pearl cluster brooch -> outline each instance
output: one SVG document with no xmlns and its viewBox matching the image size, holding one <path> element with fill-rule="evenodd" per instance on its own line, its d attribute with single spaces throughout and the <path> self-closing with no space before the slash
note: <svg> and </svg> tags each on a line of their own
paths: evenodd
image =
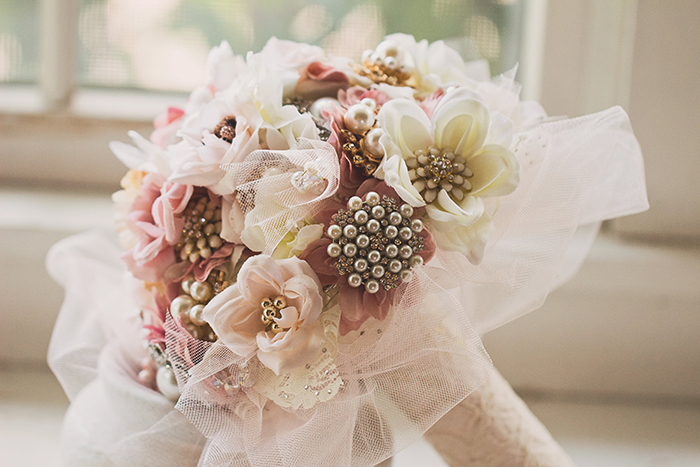
<svg viewBox="0 0 700 467">
<path fill-rule="evenodd" d="M 375 113 L 377 109 L 376 100 L 365 98 L 361 102 L 350 107 L 343 118 L 346 129 L 341 129 L 342 134 L 346 141 L 343 146 L 343 150 L 347 153 L 355 166 L 362 167 L 367 176 L 371 176 L 377 169 L 385 153 L 379 141 L 384 131 L 376 125 Z"/>
<path fill-rule="evenodd" d="M 368 78 L 378 84 L 384 83 L 394 86 L 409 86 L 408 82 L 412 75 L 412 68 L 406 59 L 406 55 L 403 48 L 393 41 L 389 40 L 385 40 L 377 46 L 376 50 L 366 50 L 362 55 L 362 61 L 363 65 L 356 67 L 355 71 L 360 75 Z"/>
<path fill-rule="evenodd" d="M 274 298 L 268 297 L 263 299 L 261 303 L 262 311 L 261 319 L 265 325 L 265 331 L 277 334 L 285 330 L 283 327 L 278 324 L 275 320 L 281 318 L 281 310 L 287 307 L 287 302 L 284 296 L 281 295 Z"/>
<path fill-rule="evenodd" d="M 208 259 L 214 251 L 223 245 L 223 241 L 219 235 L 222 229 L 220 200 L 212 199 L 208 196 L 202 196 L 198 198 L 191 199 L 184 213 L 185 222 L 180 240 L 175 246 L 175 250 L 179 252 L 181 261 L 188 260 L 193 263 L 200 259 Z"/>
<path fill-rule="evenodd" d="M 409 170 L 409 177 L 414 187 L 423 197 L 427 203 L 431 203 L 435 200 L 440 189 L 443 189 L 459 202 L 464 198 L 465 192 L 471 191 L 472 187 L 471 183 L 468 179 L 474 176 L 472 171 L 466 167 L 466 160 L 460 156 L 456 156 L 450 149 L 444 148 L 442 150 L 435 147 L 431 147 L 426 150 L 416 150 L 414 156 L 405 160 Z"/>
<path fill-rule="evenodd" d="M 339 210 L 333 217 L 334 223 L 328 227 L 326 234 L 332 241 L 327 248 L 328 255 L 337 260 L 333 263 L 340 275 L 347 275 L 347 282 L 352 287 L 364 286 L 366 291 L 372 294 L 378 292 L 381 287 L 388 291 L 411 278 L 411 268 L 422 265 L 423 259 L 418 253 L 424 249 L 424 239 L 418 234 L 423 230 L 423 222 L 419 219 L 411 219 L 414 210 L 410 205 L 404 204 L 398 207 L 394 198 L 382 197 L 377 192 L 368 192 L 364 200 L 357 196 L 351 197 L 348 202 L 348 210 Z"/>
<path fill-rule="evenodd" d="M 181 282 L 181 288 L 184 293 L 175 298 L 171 303 L 170 307 L 170 311 L 173 317 L 179 317 L 184 326 L 194 338 L 212 342 L 217 340 L 217 337 L 209 325 L 202 319 L 202 315 L 205 305 L 217 294 L 225 289 L 229 285 L 224 271 L 215 269 L 210 273 L 207 281 L 197 281 L 192 274 L 187 275 Z"/>
</svg>

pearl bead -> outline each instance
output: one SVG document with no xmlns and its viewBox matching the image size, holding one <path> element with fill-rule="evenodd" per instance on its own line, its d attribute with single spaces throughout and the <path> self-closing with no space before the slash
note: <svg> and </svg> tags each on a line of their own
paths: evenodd
<svg viewBox="0 0 700 467">
<path fill-rule="evenodd" d="M 385 154 L 384 148 L 380 143 L 380 139 L 384 133 L 381 128 L 374 128 L 366 134 L 363 140 L 363 148 L 369 152 L 373 155 L 377 157 L 383 157 Z"/>
<path fill-rule="evenodd" d="M 367 222 L 369 218 L 369 214 L 365 211 L 364 210 L 360 210 L 355 213 L 355 214 L 354 218 L 356 223 L 360 224 L 361 225 Z"/>
<path fill-rule="evenodd" d="M 423 265 L 423 259 L 422 257 L 418 255 L 413 255 L 409 260 L 409 265 L 412 267 L 417 267 Z"/>
<path fill-rule="evenodd" d="M 384 59 L 384 63 L 387 68 L 391 70 L 396 69 L 399 65 L 398 61 L 393 57 L 388 57 Z"/>
<path fill-rule="evenodd" d="M 354 133 L 359 134 L 363 134 L 373 127 L 375 120 L 374 111 L 367 106 L 362 104 L 355 104 L 349 108 L 344 117 L 345 126 Z"/>
<path fill-rule="evenodd" d="M 362 282 L 362 279 L 360 275 L 356 273 L 354 273 L 349 275 L 347 280 L 349 285 L 352 287 L 356 287 L 355 288 L 360 286 Z"/>
<path fill-rule="evenodd" d="M 380 287 L 380 283 L 373 279 L 371 279 L 365 284 L 365 288 L 368 293 L 373 294 L 378 292 Z"/>
<path fill-rule="evenodd" d="M 383 219 L 386 213 L 384 207 L 378 205 L 378 206 L 373 207 L 371 211 L 372 212 L 372 216 L 377 219 Z"/>
<path fill-rule="evenodd" d="M 327 248 L 327 252 L 329 256 L 334 258 L 339 257 L 342 252 L 342 249 L 340 245 L 335 243 L 330 243 Z"/>
<path fill-rule="evenodd" d="M 389 238 L 390 239 L 395 239 L 399 232 L 396 226 L 392 225 L 390 225 L 385 228 L 384 232 L 385 236 Z"/>
<path fill-rule="evenodd" d="M 214 234 L 207 237 L 208 241 L 210 247 L 215 249 L 220 247 L 223 243 L 222 239 L 218 236 L 218 235 Z"/>
<path fill-rule="evenodd" d="M 403 282 L 407 282 L 411 280 L 412 278 L 412 274 L 410 270 L 405 269 L 403 270 L 402 270 L 400 274 L 399 273 L 400 278 Z"/>
<path fill-rule="evenodd" d="M 361 234 L 355 239 L 355 243 L 358 247 L 362 248 L 366 248 L 369 245 L 370 241 L 369 237 L 367 235 Z"/>
<path fill-rule="evenodd" d="M 324 110 L 330 111 L 337 107 L 341 107 L 338 100 L 330 97 L 325 97 L 316 100 L 309 108 L 309 112 L 315 117 L 319 119 L 324 119 L 323 114 Z"/>
<path fill-rule="evenodd" d="M 180 295 L 174 299 L 171 303 L 170 308 L 171 314 L 175 317 L 183 317 L 187 315 L 189 311 L 196 303 L 194 299 L 188 295 Z"/>
<path fill-rule="evenodd" d="M 156 375 L 156 383 L 159 391 L 169 400 L 173 402 L 177 401 L 180 395 L 176 378 L 172 370 L 167 367 L 160 367 Z"/>
<path fill-rule="evenodd" d="M 367 255 L 367 260 L 372 263 L 376 263 L 380 261 L 381 259 L 381 254 L 379 251 L 375 250 L 371 250 Z"/>
<path fill-rule="evenodd" d="M 365 198 L 366 203 L 371 207 L 377 206 L 381 200 L 381 199 L 378 193 L 374 192 L 368 192 Z"/>
<path fill-rule="evenodd" d="M 197 281 L 192 285 L 190 290 L 193 298 L 201 302 L 205 302 L 210 299 L 213 295 L 213 290 L 211 284 L 207 282 L 203 282 Z"/>
<path fill-rule="evenodd" d="M 404 204 L 400 207 L 400 211 L 403 217 L 410 217 L 413 215 L 414 211 L 413 207 L 408 204 Z"/>
<path fill-rule="evenodd" d="M 186 276 L 183 280 L 181 284 L 182 289 L 185 294 L 190 294 L 190 289 L 191 285 L 195 282 L 194 278 L 191 274 Z"/>
<path fill-rule="evenodd" d="M 394 259 L 395 260 L 391 260 L 388 267 L 389 267 L 389 271 L 396 274 L 400 272 L 402 268 L 402 264 L 401 261 Z"/>
<path fill-rule="evenodd" d="M 403 221 L 403 217 L 400 212 L 395 211 L 390 214 L 388 219 L 390 224 L 395 225 L 399 225 Z"/>
<path fill-rule="evenodd" d="M 204 305 L 198 304 L 194 306 L 189 310 L 189 317 L 191 322 L 197 326 L 201 326 L 205 324 L 205 322 L 202 318 L 202 314 L 204 309 Z"/>
<path fill-rule="evenodd" d="M 346 256 L 350 257 L 354 257 L 357 253 L 357 246 L 353 243 L 349 243 L 344 246 L 343 251 L 345 255 Z"/>
<path fill-rule="evenodd" d="M 342 234 L 342 229 L 339 225 L 336 224 L 330 225 L 327 230 L 327 235 L 332 239 L 339 239 Z"/>
<path fill-rule="evenodd" d="M 399 44 L 392 40 L 384 40 L 376 47 L 375 52 L 385 57 L 398 57 L 401 51 Z"/>
<path fill-rule="evenodd" d="M 393 258 L 397 256 L 399 253 L 399 249 L 397 245 L 393 244 L 388 244 L 385 249 L 385 253 L 389 258 Z"/>
<path fill-rule="evenodd" d="M 354 266 L 355 270 L 360 273 L 361 273 L 367 270 L 368 266 L 368 263 L 366 259 L 360 258 L 355 261 Z"/>
<path fill-rule="evenodd" d="M 423 229 L 424 226 L 422 221 L 419 219 L 414 219 L 411 223 L 411 227 L 412 231 L 416 233 L 420 233 Z"/>
<path fill-rule="evenodd" d="M 410 227 L 402 227 L 399 231 L 399 236 L 402 240 L 407 241 L 411 239 L 413 235 L 413 232 Z"/>
<path fill-rule="evenodd" d="M 358 233 L 358 231 L 357 227 L 351 224 L 344 226 L 343 233 L 343 235 L 348 238 L 352 239 L 356 237 Z"/>
<path fill-rule="evenodd" d="M 411 257 L 413 253 L 413 252 L 412 248 L 408 245 L 404 245 L 399 249 L 399 253 L 402 258 L 407 259 Z"/>
<path fill-rule="evenodd" d="M 373 111 L 376 109 L 377 103 L 374 99 L 370 98 L 365 98 L 361 100 L 361 104 L 366 106 L 372 110 Z"/>
<path fill-rule="evenodd" d="M 366 227 L 367 227 L 368 232 L 373 233 L 374 233 L 378 232 L 381 227 L 381 224 L 375 219 L 370 219 L 367 223 Z"/>
<path fill-rule="evenodd" d="M 373 265 L 371 272 L 372 276 L 376 278 L 377 279 L 379 279 L 384 276 L 385 272 L 385 270 L 383 266 L 379 265 L 375 265 L 374 267 Z"/>
<path fill-rule="evenodd" d="M 363 205 L 363 202 L 361 198 L 357 196 L 352 196 L 348 201 L 348 208 L 354 211 L 357 211 L 361 209 Z"/>
</svg>

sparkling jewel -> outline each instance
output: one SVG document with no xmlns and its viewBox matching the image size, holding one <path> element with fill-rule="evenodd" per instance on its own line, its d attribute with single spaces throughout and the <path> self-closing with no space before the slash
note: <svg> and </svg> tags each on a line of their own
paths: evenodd
<svg viewBox="0 0 700 467">
<path fill-rule="evenodd" d="M 168 399 L 173 402 L 177 401 L 180 395 L 175 375 L 171 368 L 167 366 L 163 366 L 158 369 L 156 376 L 156 384 L 159 391 Z"/>
</svg>

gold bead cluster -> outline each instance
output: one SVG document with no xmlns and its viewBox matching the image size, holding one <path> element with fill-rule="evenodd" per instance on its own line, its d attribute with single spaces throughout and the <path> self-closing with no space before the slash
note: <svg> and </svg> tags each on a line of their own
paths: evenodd
<svg viewBox="0 0 700 467">
<path fill-rule="evenodd" d="M 236 120 L 234 116 L 227 116 L 222 119 L 216 126 L 213 133 L 215 136 L 231 144 L 236 135 Z"/>
<path fill-rule="evenodd" d="M 286 299 L 282 294 L 274 298 L 269 297 L 265 298 L 261 301 L 262 312 L 261 317 L 262 321 L 265 325 L 265 331 L 277 334 L 285 330 L 279 324 L 275 322 L 275 319 L 281 318 L 281 310 L 287 307 L 287 303 Z"/>
<path fill-rule="evenodd" d="M 471 191 L 472 186 L 469 180 L 474 174 L 466 165 L 466 161 L 463 157 L 455 155 L 451 149 L 446 148 L 440 149 L 435 147 L 431 147 L 426 150 L 417 150 L 412 157 L 406 158 L 406 164 L 409 169 L 409 177 L 414 187 L 427 203 L 432 203 L 437 197 L 439 190 L 444 189 L 453 199 L 460 201 L 464 198 L 465 194 Z"/>
<path fill-rule="evenodd" d="M 376 84 L 387 84 L 393 86 L 409 86 L 408 81 L 411 77 L 410 71 L 398 66 L 393 67 L 389 66 L 383 62 L 373 62 L 369 60 L 365 60 L 362 65 L 354 65 L 354 71 L 361 76 L 367 77 Z"/>
<path fill-rule="evenodd" d="M 212 199 L 208 196 L 202 196 L 195 199 L 191 199 L 184 213 L 185 222 L 180 240 L 175 246 L 175 251 L 179 253 L 181 261 L 187 260 L 193 263 L 200 259 L 207 259 L 219 248 L 224 244 L 220 236 L 222 228 L 220 200 Z"/>
<path fill-rule="evenodd" d="M 365 139 L 366 133 L 361 135 L 356 134 L 346 129 L 340 129 L 341 133 L 346 141 L 343 145 L 343 150 L 350 155 L 350 159 L 355 166 L 362 168 L 366 176 L 372 176 L 377 169 L 383 157 L 373 154 L 365 148 Z"/>
</svg>

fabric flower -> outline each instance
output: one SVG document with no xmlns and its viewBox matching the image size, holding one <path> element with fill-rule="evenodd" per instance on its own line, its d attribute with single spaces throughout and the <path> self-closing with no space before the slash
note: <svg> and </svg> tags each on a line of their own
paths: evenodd
<svg viewBox="0 0 700 467">
<path fill-rule="evenodd" d="M 480 262 L 486 242 L 492 229 L 489 215 L 486 211 L 484 199 L 506 195 L 514 191 L 519 182 L 520 166 L 514 154 L 510 149 L 513 139 L 513 128 L 510 119 L 499 113 L 491 113 L 481 96 L 465 88 L 450 90 L 438 103 L 431 118 L 414 102 L 407 100 L 394 100 L 383 106 L 377 117 L 384 132 L 381 141 L 387 153 L 383 168 L 386 183 L 397 191 L 400 197 L 413 206 L 425 206 L 436 240 L 441 247 L 462 252 L 476 265 Z"/>
<path fill-rule="evenodd" d="M 242 266 L 237 277 L 237 282 L 216 296 L 205 306 L 203 317 L 219 337 L 219 341 L 238 355 L 246 357 L 256 353 L 259 361 L 279 375 L 298 367 L 312 360 L 320 350 L 325 340 L 323 325 L 318 319 L 323 309 L 322 287 L 318 277 L 306 262 L 294 257 L 277 261 L 266 255 L 257 255 L 248 259 Z M 275 303 L 267 308 L 273 310 L 268 325 L 263 321 L 264 313 L 263 303 L 268 301 Z"/>
</svg>

